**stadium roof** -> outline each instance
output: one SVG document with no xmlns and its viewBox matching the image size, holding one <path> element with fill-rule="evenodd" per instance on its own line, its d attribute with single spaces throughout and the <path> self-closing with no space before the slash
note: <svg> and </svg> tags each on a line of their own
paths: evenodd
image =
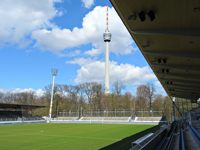
<svg viewBox="0 0 200 150">
<path fill-rule="evenodd" d="M 198 99 L 200 96 L 200 0 L 169 0 L 165 1 L 155 0 L 151 1 L 145 0 L 110 0 L 119 15 L 143 54 L 156 75 L 165 89 L 169 96 L 173 96 L 178 97 L 189 99 Z"/>
<path fill-rule="evenodd" d="M 43 108 L 47 106 L 32 105 L 17 104 L 12 104 L 4 103 L 0 103 L 0 109 L 30 109 Z"/>
</svg>

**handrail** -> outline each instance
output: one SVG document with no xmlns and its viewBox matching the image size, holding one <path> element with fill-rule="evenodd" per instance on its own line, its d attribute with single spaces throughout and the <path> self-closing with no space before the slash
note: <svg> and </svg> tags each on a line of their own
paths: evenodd
<svg viewBox="0 0 200 150">
<path fill-rule="evenodd" d="M 183 135 L 183 131 L 184 130 L 180 129 L 179 142 L 179 150 L 185 150 L 185 147 Z"/>
<path fill-rule="evenodd" d="M 170 150 L 173 139 L 175 130 L 177 128 L 177 124 L 178 123 L 174 122 L 172 131 L 171 132 L 169 139 L 167 142 L 167 147 L 164 149 L 169 150 Z"/>
<path fill-rule="evenodd" d="M 193 126 L 189 124 L 189 126 L 192 131 L 199 141 L 200 141 L 200 135 L 199 131 L 196 130 Z"/>
<path fill-rule="evenodd" d="M 140 147 L 140 149 L 144 149 L 145 148 L 150 144 L 152 144 L 150 143 L 156 141 L 159 137 L 160 136 L 167 130 L 167 126 L 163 127 L 158 131 L 154 133 L 151 137 L 151 139 L 147 141 L 148 142 L 143 145 L 139 145 Z M 134 149 L 134 148 L 135 147 L 131 148 Z"/>
<path fill-rule="evenodd" d="M 147 134 L 133 142 L 132 143 L 132 147 L 134 147 L 136 145 L 142 146 L 140 144 L 149 138 L 153 135 L 153 133 L 149 133 Z"/>
</svg>

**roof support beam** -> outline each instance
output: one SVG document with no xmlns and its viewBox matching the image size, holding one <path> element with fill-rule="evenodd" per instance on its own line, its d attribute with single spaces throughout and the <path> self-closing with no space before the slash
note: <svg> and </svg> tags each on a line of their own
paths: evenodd
<svg viewBox="0 0 200 150">
<path fill-rule="evenodd" d="M 191 66 L 181 65 L 175 65 L 171 64 L 169 65 L 156 63 L 152 63 L 151 66 L 155 67 L 166 68 L 174 69 L 182 71 L 189 71 L 185 73 L 187 73 L 191 71 L 195 72 L 199 72 L 200 74 L 200 69 L 199 71 L 200 65 L 199 66 L 189 65 Z"/>
<path fill-rule="evenodd" d="M 175 93 L 171 92 L 171 95 L 177 97 L 182 98 L 186 98 L 192 100 L 196 100 L 200 97 L 199 96 L 195 96 L 188 94 L 179 93 Z"/>
<path fill-rule="evenodd" d="M 155 29 L 157 30 L 153 29 L 155 30 L 148 29 L 150 30 L 145 29 L 141 30 L 133 30 L 132 28 L 132 33 L 136 35 L 160 35 L 158 36 L 163 35 L 161 36 L 165 35 L 164 36 L 168 35 L 173 36 L 189 36 L 194 37 L 198 36 L 196 37 L 200 36 L 200 32 L 199 30 L 191 29 L 181 29 L 183 30 L 177 29 L 164 30 L 159 30 Z"/>
<path fill-rule="evenodd" d="M 186 51 L 188 52 L 184 51 L 185 52 L 168 50 L 159 51 L 153 50 L 155 51 L 147 50 L 149 51 L 144 51 L 142 52 L 146 55 L 158 57 L 167 57 L 182 58 L 196 59 L 200 59 L 200 55 L 199 51 L 195 50 L 195 51 L 193 50 L 189 51 L 191 50 Z"/>
<path fill-rule="evenodd" d="M 172 80 L 176 80 L 175 81 L 179 79 L 187 81 L 195 81 L 200 82 L 200 80 L 199 76 L 195 75 L 191 75 L 191 73 L 189 77 L 188 74 L 182 74 L 184 75 L 176 74 L 165 74 L 157 72 L 157 75 L 161 76 L 160 77 L 160 79 L 168 80 L 172 78 L 174 79 Z"/>
<path fill-rule="evenodd" d="M 190 99 L 194 99 L 196 100 L 200 97 L 196 95 L 186 94 L 176 92 L 175 94 L 175 92 L 171 92 L 171 95 L 175 97 L 185 98 Z"/>
<path fill-rule="evenodd" d="M 175 91 L 182 90 L 189 91 L 193 92 L 198 93 L 200 94 L 200 89 L 193 88 L 185 86 L 180 87 L 182 86 L 168 86 L 169 91 L 171 90 L 169 89 L 174 89 Z"/>
<path fill-rule="evenodd" d="M 171 87 L 184 87 L 191 88 L 195 88 L 200 90 L 200 85 L 196 85 L 192 84 L 188 85 L 183 83 L 181 84 L 171 84 L 170 86 L 170 84 L 166 86 Z"/>
<path fill-rule="evenodd" d="M 174 83 L 172 84 L 177 84 L 190 85 L 200 85 L 200 81 L 190 81 L 182 79 L 169 78 L 167 79 L 163 78 L 159 78 L 164 82 L 168 82 L 171 81 Z"/>
<path fill-rule="evenodd" d="M 170 94 L 171 92 L 174 96 L 174 94 L 185 95 L 196 97 L 198 97 L 199 99 L 200 95 L 199 93 L 192 93 L 187 91 L 183 91 L 182 89 L 182 91 L 180 90 L 178 91 L 170 91 Z"/>
<path fill-rule="evenodd" d="M 180 92 L 184 94 L 188 94 L 198 96 L 200 97 L 200 91 L 196 91 L 183 89 L 175 89 L 175 91 L 169 91 L 172 92 L 176 93 Z"/>
</svg>

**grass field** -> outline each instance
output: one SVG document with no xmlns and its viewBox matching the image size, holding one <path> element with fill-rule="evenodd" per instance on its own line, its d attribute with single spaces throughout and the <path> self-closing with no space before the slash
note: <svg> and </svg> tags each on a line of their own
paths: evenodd
<svg viewBox="0 0 200 150">
<path fill-rule="evenodd" d="M 0 150 L 95 150 L 115 142 L 120 140 L 126 137 L 134 134 L 144 130 L 153 126 L 154 125 L 131 125 L 109 124 L 26 124 L 20 125 L 4 125 L 0 126 Z"/>
</svg>

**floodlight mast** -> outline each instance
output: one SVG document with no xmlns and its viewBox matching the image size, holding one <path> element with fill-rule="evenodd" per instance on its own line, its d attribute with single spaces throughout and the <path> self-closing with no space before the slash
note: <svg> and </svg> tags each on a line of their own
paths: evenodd
<svg viewBox="0 0 200 150">
<path fill-rule="evenodd" d="M 54 91 L 55 82 L 55 78 L 58 72 L 59 71 L 55 68 L 52 68 L 51 72 L 52 74 L 52 79 L 53 77 L 52 83 L 51 96 L 50 106 L 49 111 L 49 117 L 48 124 L 51 120 L 52 116 L 52 107 L 53 103 Z"/>
<path fill-rule="evenodd" d="M 176 116 L 175 105 L 176 97 L 173 97 L 172 99 L 173 111 L 173 121 L 176 121 Z"/>
</svg>

